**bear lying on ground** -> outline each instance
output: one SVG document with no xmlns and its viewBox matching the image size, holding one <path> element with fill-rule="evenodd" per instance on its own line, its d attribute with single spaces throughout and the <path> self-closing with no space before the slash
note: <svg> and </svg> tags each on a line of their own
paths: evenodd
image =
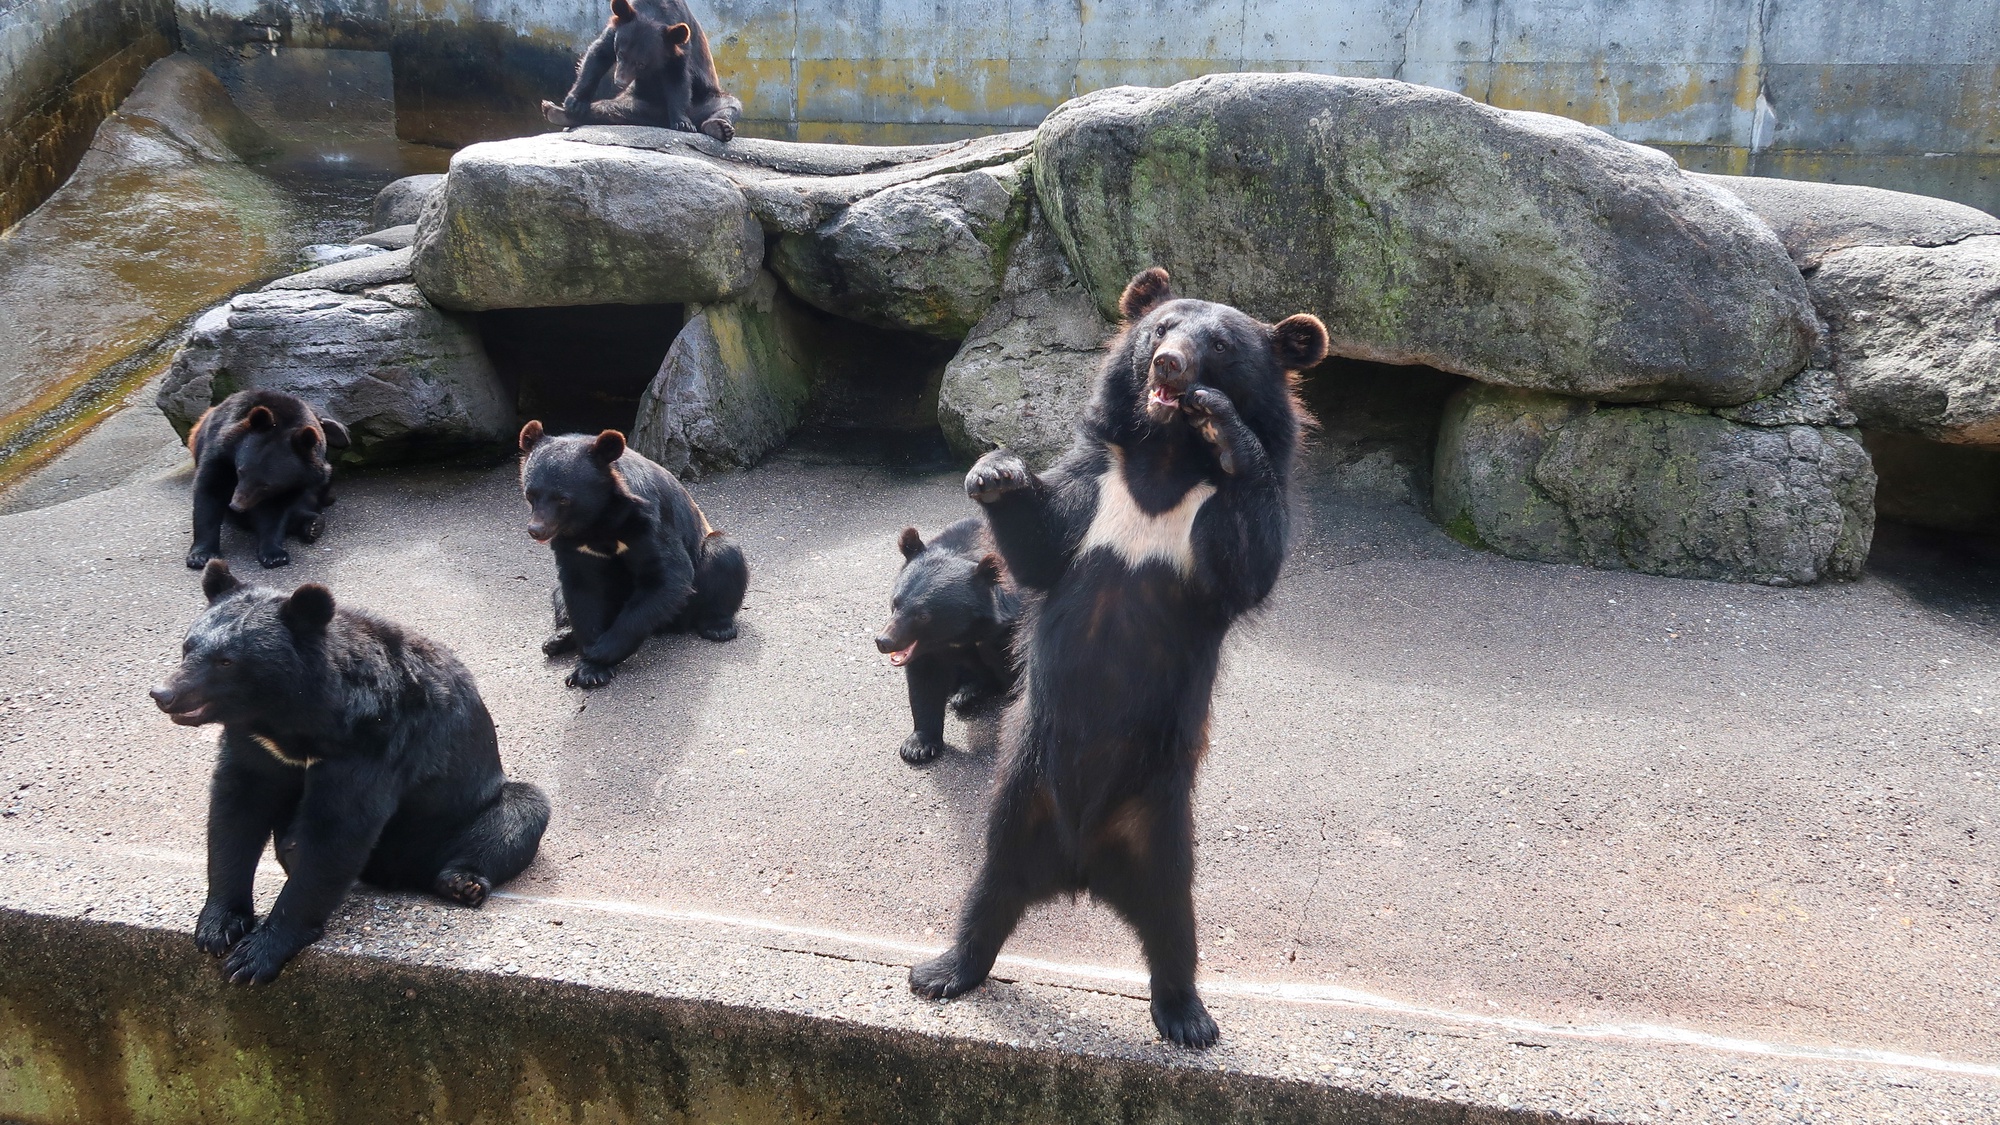
<svg viewBox="0 0 2000 1125">
<path fill-rule="evenodd" d="M 580 657 L 565 683 L 585 688 L 601 687 L 650 634 L 689 629 L 712 641 L 727 641 L 738 635 L 735 619 L 747 589 L 748 571 L 742 552 L 712 527 L 674 474 L 627 447 L 621 432 L 548 437 L 539 421 L 529 421 L 520 433 L 522 490 L 531 510 L 528 534 L 554 550 L 560 584 L 554 595 L 555 631 L 542 647 L 547 655 L 577 650 Z"/>
<path fill-rule="evenodd" d="M 189 433 L 188 445 L 196 465 L 193 493 L 194 542 L 186 558 L 187 567 L 198 569 L 222 554 L 220 538 L 225 519 L 253 530 L 258 537 L 260 565 L 269 568 L 287 565 L 291 559 L 283 543 L 288 534 L 313 543 L 323 532 L 322 510 L 334 501 L 329 488 L 332 472 L 325 455 L 328 447 L 346 448 L 350 436 L 339 421 L 319 418 L 307 404 L 292 395 L 270 390 L 254 389 L 237 392 L 204 413 Z"/>
<path fill-rule="evenodd" d="M 197 923 L 197 946 L 224 959 L 224 973 L 235 984 L 271 981 L 294 955 L 315 941 L 356 878 L 384 888 L 424 890 L 473 908 L 533 860 L 551 810 L 541 791 L 503 775 L 494 726 L 469 673 L 446 648 L 373 616 L 336 606 L 326 587 L 306 583 L 290 594 L 241 584 L 220 559 L 204 568 L 201 585 L 210 605 L 186 635 L 180 667 L 151 697 L 179 725 L 223 724 L 212 785 L 208 829 L 208 898 Z M 252 898 L 254 870 L 272 837 L 287 879 L 269 915 L 258 924 Z"/>
<path fill-rule="evenodd" d="M 877 648 L 905 671 L 914 730 L 899 747 L 902 758 L 914 764 L 934 759 L 945 747 L 943 732 L 947 703 L 962 715 L 1011 690 L 1015 678 L 1010 646 L 1021 603 L 982 519 L 975 517 L 953 523 L 927 545 L 914 527 L 903 529 L 898 544 L 904 559 L 891 600 L 891 620 L 877 639 Z"/>
<path fill-rule="evenodd" d="M 683 0 L 611 0 L 611 21 L 580 57 L 577 78 L 560 106 L 543 101 L 543 115 L 552 125 L 571 127 L 589 124 L 655 126 L 706 134 L 722 142 L 732 140 L 742 109 L 740 100 L 722 91 L 706 36 Z M 612 97 L 594 98 L 608 70 L 613 86 Z"/>
<path fill-rule="evenodd" d="M 1004 941 L 1031 904 L 1083 889 L 1120 912 L 1137 931 L 1151 970 L 1152 1018 L 1165 1039 L 1191 1048 L 1212 1045 L 1218 1032 L 1197 993 L 1191 792 L 1207 744 L 1211 698 L 1222 642 L 1235 619 L 1262 603 L 1276 581 L 1287 547 L 1292 469 L 1304 415 L 1293 394 L 1294 375 L 1324 358 L 1329 343 L 1322 323 L 1304 314 L 1268 326 L 1229 306 L 1174 298 L 1163 270 L 1136 275 L 1120 301 L 1126 326 L 1107 356 L 1076 444 L 1050 472 L 1039 476 L 1005 449 L 985 455 L 966 477 L 966 492 L 982 505 L 1013 580 L 1043 596 L 1030 610 L 1019 646 L 1023 686 L 1009 710 L 1000 774 L 988 822 L 984 863 L 965 903 L 953 949 L 910 971 L 912 991 L 927 997 L 956 997 L 985 980 Z"/>
</svg>

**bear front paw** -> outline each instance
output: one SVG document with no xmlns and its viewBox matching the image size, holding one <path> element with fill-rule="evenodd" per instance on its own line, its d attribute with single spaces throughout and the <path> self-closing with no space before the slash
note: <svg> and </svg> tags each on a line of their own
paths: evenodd
<svg viewBox="0 0 2000 1125">
<path fill-rule="evenodd" d="M 315 543 L 324 534 L 325 528 L 324 519 L 320 516 L 314 515 L 302 523 L 297 530 L 298 537 L 307 544 Z"/>
<path fill-rule="evenodd" d="M 728 142 L 734 138 L 736 131 L 734 125 L 726 119 L 717 117 L 703 122 L 700 128 L 701 132 L 721 142 Z"/>
<path fill-rule="evenodd" d="M 1008 494 L 1026 487 L 1029 482 L 1029 472 L 1024 462 L 1012 452 L 1003 449 L 989 452 L 976 463 L 965 479 L 965 487 L 968 497 L 980 503 L 990 503 Z"/>
<path fill-rule="evenodd" d="M 934 959 L 913 967 L 909 975 L 910 988 L 915 995 L 928 999 L 951 999 L 977 988 L 986 978 L 986 972 L 976 972 L 968 966 L 962 952 L 955 948 Z"/>
<path fill-rule="evenodd" d="M 269 569 L 283 567 L 290 564 L 292 558 L 284 547 L 260 551 L 259 560 L 262 567 Z"/>
<path fill-rule="evenodd" d="M 739 634 L 738 626 L 733 620 L 722 623 L 711 623 L 698 626 L 696 631 L 701 637 L 714 642 L 725 642 L 735 639 Z"/>
<path fill-rule="evenodd" d="M 224 977 L 232 984 L 245 985 L 266 983 L 276 978 L 291 958 L 311 940 L 302 940 L 283 929 L 274 928 L 267 924 L 246 936 L 230 950 L 223 964 Z"/>
<path fill-rule="evenodd" d="M 438 875 L 434 883 L 434 891 L 442 898 L 476 909 L 483 905 L 491 891 L 491 881 L 479 873 L 461 870 L 446 870 Z"/>
<path fill-rule="evenodd" d="M 200 570 L 204 568 L 207 562 L 220 556 L 220 552 L 205 547 L 197 546 L 190 550 L 185 559 L 186 565 L 189 569 Z"/>
<path fill-rule="evenodd" d="M 200 951 L 211 956 L 224 956 L 255 927 L 255 913 L 213 904 L 205 906 L 200 914 L 195 933 L 195 941 Z"/>
<path fill-rule="evenodd" d="M 609 683 L 613 677 L 615 666 L 599 663 L 586 659 L 580 659 L 565 681 L 566 686 L 590 689 L 601 687 Z"/>
<path fill-rule="evenodd" d="M 562 628 L 550 635 L 541 645 L 541 651 L 548 656 L 555 656 L 572 651 L 578 646 L 572 629 Z"/>
<path fill-rule="evenodd" d="M 931 738 L 920 732 L 912 732 L 903 742 L 899 748 L 899 753 L 902 759 L 911 764 L 923 764 L 936 758 L 945 750 L 946 746 L 942 739 Z"/>
<path fill-rule="evenodd" d="M 1177 996 L 1155 996 L 1151 1003 L 1152 1014 L 1156 1027 L 1165 1039 L 1180 1046 L 1195 1049 L 1206 1049 L 1217 1041 L 1219 1032 L 1216 1024 L 1197 995 L 1190 991 Z"/>
</svg>

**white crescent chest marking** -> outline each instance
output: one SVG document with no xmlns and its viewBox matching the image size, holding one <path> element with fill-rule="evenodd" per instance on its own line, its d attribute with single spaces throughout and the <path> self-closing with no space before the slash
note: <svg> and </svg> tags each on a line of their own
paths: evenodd
<svg viewBox="0 0 2000 1125">
<path fill-rule="evenodd" d="M 251 738 L 282 764 L 298 768 L 306 768 L 316 763 L 317 759 L 309 758 L 303 760 L 292 757 L 284 751 L 282 747 L 273 740 L 265 736 L 253 734 Z"/>
<path fill-rule="evenodd" d="M 1193 572 L 1192 526 L 1202 505 L 1217 492 L 1215 486 L 1203 480 L 1189 489 L 1172 509 L 1156 515 L 1145 512 L 1134 499 L 1125 480 L 1122 455 L 1114 446 L 1111 450 L 1111 467 L 1098 479 L 1098 503 L 1094 516 L 1081 545 L 1080 552 L 1103 547 L 1120 557 L 1133 570 L 1150 560 L 1164 561 L 1185 576 Z"/>
<path fill-rule="evenodd" d="M 592 557 L 603 558 L 611 558 L 615 556 L 593 548 L 586 544 L 577 546 L 578 552 Z M 616 541 L 615 554 L 619 556 L 628 551 L 628 544 L 623 541 Z"/>
</svg>

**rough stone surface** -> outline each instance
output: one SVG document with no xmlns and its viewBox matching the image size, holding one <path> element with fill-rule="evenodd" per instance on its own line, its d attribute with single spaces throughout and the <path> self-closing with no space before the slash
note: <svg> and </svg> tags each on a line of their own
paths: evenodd
<svg viewBox="0 0 2000 1125">
<path fill-rule="evenodd" d="M 761 271 L 747 293 L 734 300 L 689 308 L 689 321 L 675 339 L 657 375 L 642 396 L 632 437 L 633 447 L 675 473 L 696 478 L 705 470 L 747 467 L 784 440 L 800 420 L 811 395 L 820 347 L 810 316 L 768 274 Z"/>
<path fill-rule="evenodd" d="M 444 174 L 424 174 L 404 177 L 390 183 L 377 194 L 372 207 L 371 218 L 373 227 L 378 230 L 415 223 L 428 199 L 442 187 L 445 178 Z"/>
<path fill-rule="evenodd" d="M 1229 302 L 1267 320 L 1306 310 L 1326 318 L 1337 354 L 1392 363 L 1420 363 L 1490 382 L 1619 401 L 1682 399 L 1709 405 L 1737 404 L 1773 390 L 1807 361 L 1816 328 L 1804 284 L 1776 236 L 1734 198 L 1681 173 L 1666 156 L 1563 118 L 1493 109 L 1444 91 L 1397 82 L 1296 74 L 1236 74 L 1207 76 L 1162 90 L 1110 88 L 1060 104 L 1038 131 L 1034 163 L 1036 193 L 1072 261 L 1108 316 L 1124 283 L 1140 268 L 1164 265 L 1189 294 Z"/>
<path fill-rule="evenodd" d="M 1054 461 L 1069 445 L 1105 349 L 1116 330 L 1099 315 L 1094 299 L 1075 279 L 1046 225 L 1035 215 L 1010 257 L 1000 297 L 967 337 L 943 374 L 939 396 L 939 420 L 948 441 L 961 454 L 975 457 L 996 447 L 1008 447 L 1039 469 Z"/>
<path fill-rule="evenodd" d="M 415 223 L 407 223 L 379 230 L 361 236 L 354 241 L 361 245 L 370 245 L 392 250 L 409 248 L 415 243 Z"/>
<path fill-rule="evenodd" d="M 2000 445 L 2000 264 L 2000 237 L 1981 236 L 1940 247 L 1894 246 L 1858 247 L 1828 254 L 1808 280 L 1816 304 L 1828 327 L 1827 352 L 1862 426 L 1910 433 L 1951 444 Z"/>
<path fill-rule="evenodd" d="M 343 293 L 354 293 L 377 286 L 409 281 L 412 275 L 412 249 L 404 248 L 340 261 L 277 279 L 264 285 L 263 290 L 324 290 Z"/>
<path fill-rule="evenodd" d="M 415 277 L 424 294 L 441 307 L 468 310 L 612 303 L 633 304 L 704 302 L 724 299 L 748 288 L 764 256 L 763 232 L 734 183 L 706 161 L 640 149 L 577 143 L 556 134 L 470 146 L 455 155 L 443 189 L 427 204 L 417 224 Z"/>
<path fill-rule="evenodd" d="M 1860 574 L 1873 534 L 1875 474 L 1857 436 L 1850 431 L 1808 426 L 1754 427 L 1707 415 L 1650 407 L 1616 407 L 1545 394 L 1478 386 L 1462 391 L 1448 403 L 1440 432 L 1434 475 L 1434 512 L 1455 536 L 1518 557 L 1638 570 L 1661 575 L 1793 585 Z"/>
<path fill-rule="evenodd" d="M 1855 246 L 1943 246 L 1977 235 L 2000 234 L 2000 220 L 1976 208 L 1934 197 L 1848 184 L 1832 184 L 1761 177 L 1694 174 L 1699 179 L 1734 194 L 1773 229 L 1801 269 L 1810 270 L 1828 253 Z"/>
<path fill-rule="evenodd" d="M 401 284 L 350 294 L 321 290 L 271 290 L 241 295 L 200 316 L 161 388 L 157 404 L 183 436 L 205 409 L 238 390 L 258 386 L 293 393 L 348 427 L 354 444 L 336 455 L 351 464 L 393 461 L 501 442 L 511 436 L 514 410 L 473 329 L 457 317 L 431 307 L 414 285 Z"/>
<path fill-rule="evenodd" d="M 962 338 L 985 314 L 998 295 L 1011 243 L 1019 235 L 1025 214 L 1027 178 L 1025 161 L 947 174 L 888 188 L 858 201 L 811 234 L 784 235 L 774 248 L 773 267 L 795 294 L 822 310 L 880 327 L 919 331 L 949 339 Z"/>
<path fill-rule="evenodd" d="M 1716 408 L 1713 412 L 1716 416 L 1743 424 L 1769 427 L 1799 425 L 1850 427 L 1857 424 L 1857 418 L 1847 403 L 1847 397 L 1833 371 L 1815 366 L 1801 371 L 1772 393 L 1739 406 Z"/>
</svg>

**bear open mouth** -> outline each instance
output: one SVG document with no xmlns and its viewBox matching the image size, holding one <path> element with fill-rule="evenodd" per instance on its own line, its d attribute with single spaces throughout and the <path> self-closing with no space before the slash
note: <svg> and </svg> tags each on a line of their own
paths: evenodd
<svg viewBox="0 0 2000 1125">
<path fill-rule="evenodd" d="M 911 658 L 918 645 L 917 641 L 912 641 L 909 645 L 899 650 L 894 651 L 888 654 L 891 665 L 897 667 L 904 666 Z"/>
<path fill-rule="evenodd" d="M 1161 384 L 1155 383 L 1150 385 L 1147 402 L 1149 407 L 1159 407 L 1168 410 L 1174 410 L 1179 408 L 1181 395 Z"/>
<path fill-rule="evenodd" d="M 539 544 L 547 544 L 554 538 L 554 531 L 544 533 L 529 529 L 528 533 L 533 540 Z"/>
<path fill-rule="evenodd" d="M 176 725 L 193 726 L 198 726 L 210 721 L 210 713 L 213 708 L 212 704 L 205 703 L 186 709 L 167 712 L 169 717 Z"/>
</svg>

